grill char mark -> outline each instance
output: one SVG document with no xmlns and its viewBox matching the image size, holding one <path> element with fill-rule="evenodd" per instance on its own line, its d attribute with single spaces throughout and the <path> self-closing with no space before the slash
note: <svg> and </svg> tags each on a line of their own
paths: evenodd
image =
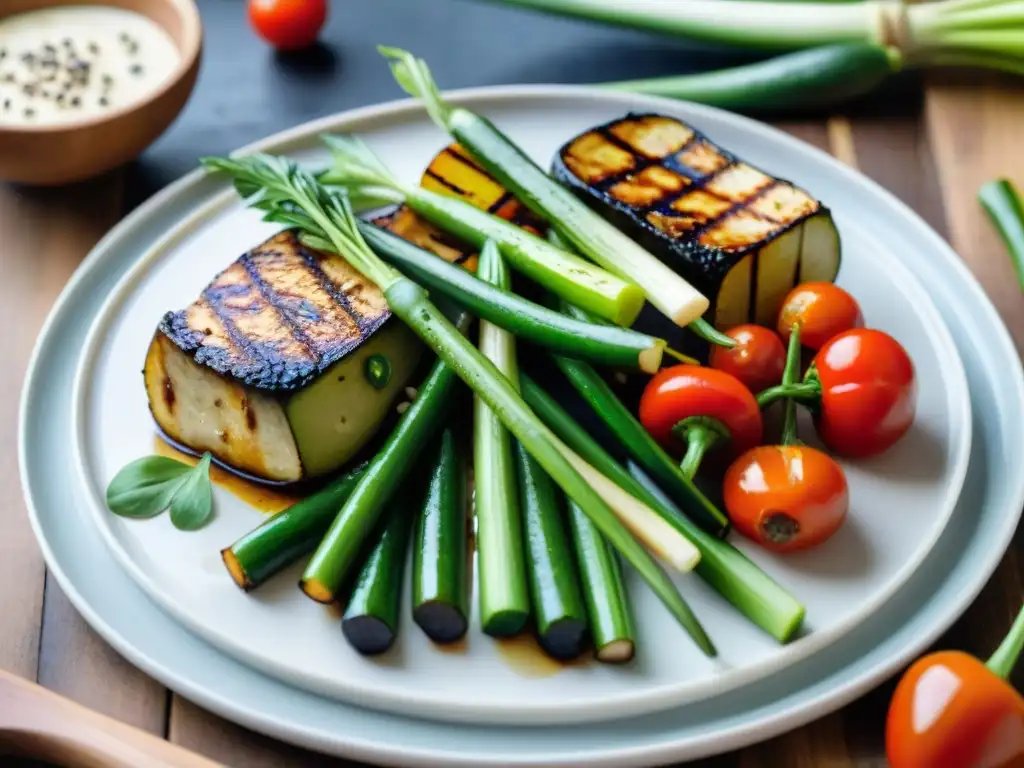
<svg viewBox="0 0 1024 768">
<path fill-rule="evenodd" d="M 350 288 L 359 290 L 359 297 L 349 297 L 320 266 L 320 261 L 329 257 L 308 250 L 299 243 L 294 230 L 278 234 L 237 259 L 208 285 L 197 302 L 186 309 L 167 313 L 159 327 L 181 350 L 193 355 L 197 362 L 254 388 L 274 391 L 299 389 L 368 338 L 391 315 L 379 290 L 364 281 Z M 355 272 L 347 265 L 336 273 L 345 277 Z"/>
</svg>

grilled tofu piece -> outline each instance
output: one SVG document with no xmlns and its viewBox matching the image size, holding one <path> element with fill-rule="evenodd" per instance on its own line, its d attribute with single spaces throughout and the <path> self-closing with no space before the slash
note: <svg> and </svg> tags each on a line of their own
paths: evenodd
<svg viewBox="0 0 1024 768">
<path fill-rule="evenodd" d="M 157 329 L 146 356 L 144 378 L 152 414 L 165 435 L 195 451 L 210 451 L 221 463 L 252 476 L 275 482 L 293 482 L 326 475 L 340 468 L 371 439 L 417 367 L 424 347 L 405 325 L 391 316 L 382 293 L 342 259 L 302 247 L 293 231 L 283 232 L 243 255 L 213 279 L 196 301 L 184 310 L 168 312 Z M 386 383 L 366 373 L 366 360 L 383 356 L 391 370 Z"/>
<path fill-rule="evenodd" d="M 733 156 L 688 125 L 676 119 L 656 114 L 631 114 L 574 137 L 559 150 L 553 162 L 553 174 L 599 212 L 672 267 L 712 301 L 710 318 L 720 330 L 750 321 L 773 326 L 785 294 L 800 281 L 834 281 L 840 264 L 840 238 L 828 209 L 797 186 L 771 176 Z"/>
</svg>

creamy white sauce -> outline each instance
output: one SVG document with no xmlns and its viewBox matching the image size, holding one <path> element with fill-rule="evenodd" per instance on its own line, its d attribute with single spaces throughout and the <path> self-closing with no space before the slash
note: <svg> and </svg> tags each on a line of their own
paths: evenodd
<svg viewBox="0 0 1024 768">
<path fill-rule="evenodd" d="M 141 100 L 168 80 L 179 64 L 180 56 L 170 36 L 158 25 L 143 15 L 123 9 L 106 6 L 56 6 L 0 18 L 0 125 L 52 125 L 80 121 L 131 105 Z"/>
</svg>

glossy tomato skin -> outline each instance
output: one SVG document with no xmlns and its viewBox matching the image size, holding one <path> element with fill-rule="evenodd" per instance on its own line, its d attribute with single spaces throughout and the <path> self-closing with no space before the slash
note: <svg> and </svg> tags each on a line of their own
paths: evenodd
<svg viewBox="0 0 1024 768">
<path fill-rule="evenodd" d="M 639 417 L 644 426 L 659 443 L 674 450 L 681 450 L 684 444 L 671 433 L 677 423 L 687 418 L 702 416 L 711 417 L 723 423 L 731 435 L 730 450 L 739 453 L 759 443 L 764 432 L 760 410 L 752 393 L 735 377 L 728 373 L 710 368 L 692 365 L 682 364 L 660 370 L 647 384 L 639 402 Z"/>
<path fill-rule="evenodd" d="M 248 10 L 250 23 L 261 37 L 276 48 L 283 51 L 296 50 L 308 47 L 315 43 L 327 17 L 327 0 L 248 0 Z"/>
<path fill-rule="evenodd" d="M 813 365 L 821 386 L 821 400 L 815 423 L 820 438 L 832 452 L 846 457 L 865 458 L 885 451 L 904 435 L 913 422 L 916 410 L 917 390 L 913 364 L 906 352 L 896 340 L 884 332 L 870 329 L 856 329 L 839 335 L 825 344 L 815 357 Z"/>
<path fill-rule="evenodd" d="M 1021 734 L 1024 730 L 1024 700 L 1011 686 L 988 670 L 979 659 L 958 651 L 945 651 L 922 657 L 910 667 L 899 682 L 891 701 L 886 724 L 886 752 L 892 768 L 969 768 L 979 765 L 1024 766 L 1024 752 L 1021 748 Z M 995 758 L 996 743 L 1005 740 L 1012 744 L 1017 735 L 1016 748 Z"/>
<path fill-rule="evenodd" d="M 790 552 L 814 547 L 832 536 L 841 526 L 846 517 L 849 503 L 848 487 L 843 469 L 828 455 L 812 447 L 793 445 L 775 445 L 754 447 L 735 460 L 726 472 L 723 484 L 723 498 L 727 513 L 736 530 L 766 548 L 777 552 Z"/>
<path fill-rule="evenodd" d="M 777 331 L 784 341 L 788 342 L 794 323 L 801 326 L 801 345 L 817 351 L 829 340 L 842 332 L 864 326 L 864 319 L 859 305 L 849 293 L 830 282 L 808 282 L 796 286 L 785 298 L 778 318 Z"/>
<path fill-rule="evenodd" d="M 773 330 L 754 324 L 743 324 L 728 330 L 725 334 L 736 341 L 736 347 L 730 348 L 714 345 L 709 358 L 709 365 L 713 368 L 727 372 L 739 379 L 752 393 L 758 393 L 781 382 L 786 358 L 786 350 L 780 338 Z"/>
</svg>

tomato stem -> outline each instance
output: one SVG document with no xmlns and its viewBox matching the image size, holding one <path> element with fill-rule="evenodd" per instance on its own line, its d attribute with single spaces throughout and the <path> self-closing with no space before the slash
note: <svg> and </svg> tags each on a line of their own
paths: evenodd
<svg viewBox="0 0 1024 768">
<path fill-rule="evenodd" d="M 672 431 L 675 436 L 687 444 L 686 452 L 680 464 L 681 471 L 690 479 L 694 477 L 707 451 L 719 442 L 724 442 L 730 440 L 730 434 L 726 426 L 720 421 L 711 417 L 703 416 L 694 416 L 682 420 L 673 427 Z"/>
<path fill-rule="evenodd" d="M 787 356 L 781 386 L 791 386 L 796 385 L 799 373 L 801 349 L 800 344 L 800 325 L 796 322 L 792 328 L 787 351 Z M 784 417 L 780 440 L 780 445 L 792 445 L 798 443 L 796 428 L 796 402 L 791 398 L 787 398 L 784 407 Z"/>
<path fill-rule="evenodd" d="M 1012 671 L 1024 646 L 1024 607 L 1022 607 L 1009 631 L 998 648 L 986 662 L 986 667 L 1000 678 L 1007 679 Z"/>
<path fill-rule="evenodd" d="M 818 400 L 821 393 L 820 384 L 815 381 L 807 381 L 789 385 L 781 384 L 771 387 L 763 391 L 756 396 L 759 407 L 763 409 L 779 400 L 790 399 L 810 405 Z"/>
</svg>

